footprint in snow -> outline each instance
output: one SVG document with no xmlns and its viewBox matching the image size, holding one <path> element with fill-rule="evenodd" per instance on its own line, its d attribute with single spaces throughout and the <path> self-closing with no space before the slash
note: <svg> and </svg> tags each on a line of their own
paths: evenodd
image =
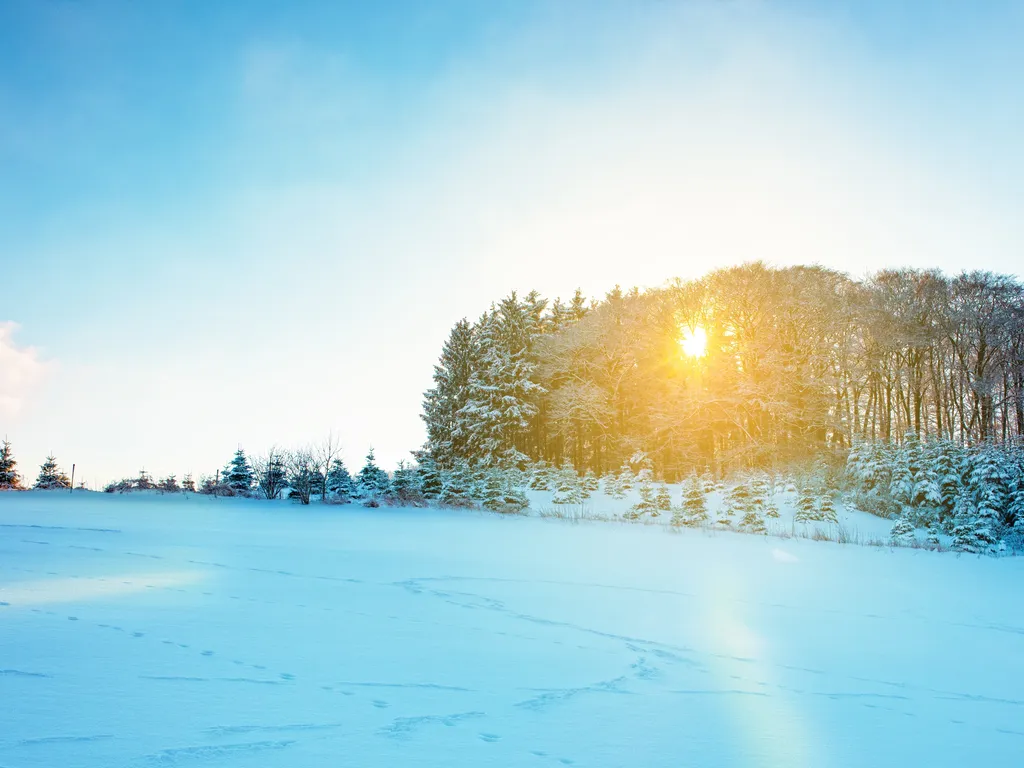
<svg viewBox="0 0 1024 768">
<path fill-rule="evenodd" d="M 483 741 L 489 743 L 494 743 L 501 740 L 501 736 L 490 733 L 480 733 L 479 738 Z"/>
<path fill-rule="evenodd" d="M 295 675 L 290 673 L 280 673 L 279 677 L 284 680 L 293 680 L 295 679 Z"/>
<path fill-rule="evenodd" d="M 66 618 L 70 621 L 77 621 L 79 620 L 78 617 L 74 616 L 69 616 Z"/>
<path fill-rule="evenodd" d="M 144 637 L 144 633 L 136 631 L 132 633 L 132 637 L 135 638 L 140 638 Z"/>
<path fill-rule="evenodd" d="M 214 651 L 210 650 L 205 650 L 201 652 L 201 656 L 209 657 L 214 655 Z"/>
<path fill-rule="evenodd" d="M 382 700 L 374 700 L 372 703 L 374 707 L 381 709 L 387 708 L 391 705 L 387 702 Z"/>
</svg>

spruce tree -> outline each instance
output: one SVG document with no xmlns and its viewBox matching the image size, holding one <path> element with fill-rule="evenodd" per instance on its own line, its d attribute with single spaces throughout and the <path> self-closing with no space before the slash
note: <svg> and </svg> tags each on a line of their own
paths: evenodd
<svg viewBox="0 0 1024 768">
<path fill-rule="evenodd" d="M 603 490 L 606 495 L 614 499 L 621 499 L 625 497 L 625 492 L 620 483 L 619 475 L 615 473 L 610 473 L 603 479 Z"/>
<path fill-rule="evenodd" d="M 550 489 L 551 474 L 548 465 L 545 461 L 541 460 L 534 465 L 530 478 L 529 489 L 536 490 L 546 491 Z"/>
<path fill-rule="evenodd" d="M 818 513 L 815 495 L 810 485 L 805 482 L 800 485 L 796 505 L 796 511 L 794 517 L 794 522 L 810 522 L 818 519 Z"/>
<path fill-rule="evenodd" d="M 439 498 L 443 489 L 442 477 L 435 461 L 432 456 L 428 455 L 420 459 L 419 465 L 420 485 L 420 491 L 424 499 L 432 500 Z"/>
<path fill-rule="evenodd" d="M 327 493 L 330 498 L 341 503 L 346 503 L 352 499 L 354 495 L 353 481 L 344 462 L 340 457 L 336 457 L 332 461 L 327 474 Z"/>
<path fill-rule="evenodd" d="M 70 488 L 71 483 L 66 474 L 58 468 L 55 456 L 49 455 L 41 466 L 40 471 L 34 487 L 41 490 L 65 489 Z"/>
<path fill-rule="evenodd" d="M 682 514 L 682 523 L 690 527 L 697 527 L 706 522 L 708 518 L 706 493 L 703 481 L 695 475 L 684 485 L 681 510 Z"/>
<path fill-rule="evenodd" d="M 666 512 L 671 510 L 671 496 L 668 488 L 664 483 L 658 484 L 658 486 L 655 496 L 656 509 L 662 512 Z"/>
<path fill-rule="evenodd" d="M 14 457 L 11 443 L 5 438 L 0 446 L 0 490 L 13 490 L 20 489 L 20 477 L 17 472 L 17 462 Z"/>
<path fill-rule="evenodd" d="M 232 495 L 246 496 L 250 495 L 253 485 L 253 474 L 248 460 L 241 446 L 224 470 L 221 477 L 221 483 Z"/>
<path fill-rule="evenodd" d="M 153 490 L 156 486 L 152 478 L 145 469 L 140 470 L 138 478 L 134 482 L 135 488 L 139 490 Z"/>
<path fill-rule="evenodd" d="M 838 520 L 834 501 L 830 493 L 825 492 L 819 498 L 817 502 L 817 519 L 828 523 L 838 524 Z"/>
<path fill-rule="evenodd" d="M 364 466 L 357 475 L 357 483 L 361 497 L 366 505 L 373 506 L 378 505 L 380 500 L 387 496 L 390 491 L 390 480 L 386 472 L 377 466 L 375 462 L 374 451 L 371 447 L 367 455 Z"/>
<path fill-rule="evenodd" d="M 582 479 L 583 490 L 586 492 L 586 497 L 588 497 L 595 492 L 599 491 L 600 487 L 600 482 L 593 470 L 588 468 Z"/>
<path fill-rule="evenodd" d="M 890 532 L 890 543 L 895 546 L 906 546 L 912 543 L 914 539 L 914 527 L 902 514 L 895 522 Z"/>
<path fill-rule="evenodd" d="M 414 502 L 422 500 L 422 496 L 419 473 L 416 468 L 408 465 L 401 460 L 393 476 L 391 489 L 396 498 L 403 502 Z"/>
<path fill-rule="evenodd" d="M 444 503 L 456 506 L 472 506 L 470 472 L 466 461 L 457 461 L 452 469 L 443 474 L 444 485 L 439 499 Z"/>
<path fill-rule="evenodd" d="M 177 482 L 176 475 L 172 474 L 164 478 L 158 485 L 159 490 L 165 493 L 173 493 L 180 492 L 181 488 Z"/>
<path fill-rule="evenodd" d="M 186 492 L 190 492 L 194 493 L 196 490 L 195 483 L 193 478 L 192 473 L 186 473 L 182 481 L 181 486 L 182 491 Z"/>
<path fill-rule="evenodd" d="M 468 404 L 470 379 L 479 365 L 479 351 L 473 328 L 467 320 L 463 319 L 456 324 L 443 347 L 441 357 L 434 369 L 434 386 L 425 393 L 422 416 L 427 428 L 427 449 L 439 467 L 449 468 L 458 459 L 469 458 L 468 440 L 470 433 L 462 409 Z"/>
<path fill-rule="evenodd" d="M 743 516 L 738 527 L 742 530 L 750 533 L 761 534 L 767 533 L 767 529 L 763 518 L 757 509 L 751 508 Z"/>
</svg>

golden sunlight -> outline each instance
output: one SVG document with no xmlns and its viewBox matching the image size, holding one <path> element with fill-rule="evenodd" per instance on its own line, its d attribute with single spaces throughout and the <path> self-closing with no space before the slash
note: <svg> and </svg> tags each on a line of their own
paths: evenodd
<svg viewBox="0 0 1024 768">
<path fill-rule="evenodd" d="M 685 328 L 679 342 L 684 354 L 690 357 L 697 358 L 702 357 L 706 354 L 707 346 L 707 335 L 704 329 L 699 326 L 691 328 Z"/>
</svg>

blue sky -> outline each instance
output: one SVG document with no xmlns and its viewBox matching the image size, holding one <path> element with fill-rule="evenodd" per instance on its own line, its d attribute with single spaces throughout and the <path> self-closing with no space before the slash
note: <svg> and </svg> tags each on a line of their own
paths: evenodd
<svg viewBox="0 0 1024 768">
<path fill-rule="evenodd" d="M 441 343 L 454 320 L 479 313 L 511 289 L 566 296 L 578 285 L 596 295 L 616 284 L 646 286 L 758 257 L 781 263 L 816 261 L 857 274 L 894 264 L 1018 272 L 1022 249 L 1024 97 L 1018 81 L 1023 68 L 1024 2 L 568 2 L 113 2 L 9 0 L 0 5 L 0 388 L 0 423 L 30 472 L 50 449 L 95 483 L 145 467 L 156 474 L 213 471 L 240 443 L 252 451 L 340 434 L 350 464 L 358 465 L 371 442 L 389 465 L 422 442 L 419 403 Z"/>
</svg>

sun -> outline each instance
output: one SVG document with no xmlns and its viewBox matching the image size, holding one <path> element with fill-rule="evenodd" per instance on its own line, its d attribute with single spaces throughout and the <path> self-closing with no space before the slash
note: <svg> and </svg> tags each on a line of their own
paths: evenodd
<svg viewBox="0 0 1024 768">
<path fill-rule="evenodd" d="M 704 329 L 698 325 L 692 328 L 684 328 L 682 336 L 679 341 L 683 353 L 688 357 L 697 358 L 703 357 L 706 353 L 707 349 L 707 335 Z"/>
</svg>

